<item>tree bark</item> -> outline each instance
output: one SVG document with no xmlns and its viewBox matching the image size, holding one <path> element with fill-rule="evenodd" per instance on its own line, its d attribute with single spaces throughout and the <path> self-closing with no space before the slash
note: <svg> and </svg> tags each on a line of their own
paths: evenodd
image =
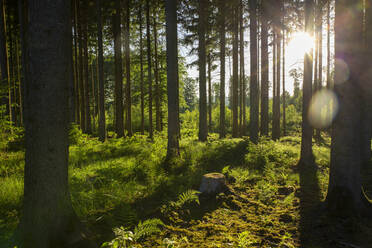
<svg viewBox="0 0 372 248">
<path fill-rule="evenodd" d="M 75 62 L 74 60 L 75 80 L 75 86 L 74 84 L 75 90 L 75 109 L 76 121 L 81 127 L 80 108 L 80 99 L 79 95 L 80 95 L 79 89 L 79 85 L 81 81 L 79 83 L 80 77 L 79 65 L 78 50 L 78 37 L 77 33 L 78 27 L 78 19 L 77 4 L 78 0 L 73 0 L 74 7 L 73 5 L 74 13 L 73 11 L 74 17 L 74 27 L 73 31 L 74 39 L 74 56 Z"/>
<path fill-rule="evenodd" d="M 167 82 L 168 104 L 168 141 L 167 156 L 168 158 L 176 156 L 179 156 L 179 100 L 178 102 L 179 95 L 178 70 L 178 66 L 177 23 L 177 1 L 173 0 L 166 0 L 165 4 L 166 12 L 166 35 L 167 57 Z"/>
<path fill-rule="evenodd" d="M 2 80 L 1 85 L 5 90 L 8 86 L 9 75 L 8 70 L 8 55 L 7 51 L 6 34 L 6 29 L 5 10 L 5 6 L 4 1 L 6 0 L 0 0 L 0 50 L 1 82 Z M 6 114 L 9 115 L 9 95 L 5 93 L 1 96 L 1 104 L 4 104 L 6 107 Z"/>
<path fill-rule="evenodd" d="M 66 83 L 69 79 L 71 42 L 70 1 L 29 1 L 28 15 L 29 25 L 27 29 L 27 78 L 30 82 L 25 85 L 25 123 L 26 141 L 23 212 L 18 232 L 18 246 L 25 248 L 37 247 L 41 248 L 62 247 L 93 247 L 86 244 L 77 243 L 82 240 L 81 225 L 72 207 L 68 187 L 68 88 Z"/>
<path fill-rule="evenodd" d="M 89 78 L 89 62 L 88 41 L 88 13 L 87 9 L 83 9 L 83 26 L 84 24 L 83 31 L 83 49 L 84 57 L 83 55 L 84 71 L 84 91 L 85 109 L 86 133 L 88 134 L 92 134 L 91 112 L 90 107 L 90 94 L 91 84 Z M 88 0 L 83 0 L 84 6 L 88 6 Z"/>
<path fill-rule="evenodd" d="M 363 68 L 364 59 L 363 38 L 363 9 L 359 8 L 362 4 L 362 0 L 354 1 L 340 0 L 336 1 L 335 20 L 335 45 L 336 59 L 341 59 L 347 64 L 350 71 L 350 75 L 346 81 L 342 80 L 343 69 L 336 62 L 335 69 L 335 91 L 339 104 L 339 110 L 332 127 L 331 159 L 329 183 L 327 199 L 328 210 L 334 214 L 345 216 L 359 214 L 363 209 L 362 193 L 361 188 L 361 175 L 360 171 L 362 162 L 361 151 L 363 147 L 362 137 L 364 134 L 362 130 L 364 98 L 365 91 L 364 87 L 368 85 L 367 89 L 371 87 L 371 82 L 364 82 L 360 74 L 360 69 Z"/>
<path fill-rule="evenodd" d="M 286 44 L 285 35 L 285 31 L 283 31 L 283 45 L 282 47 L 283 51 L 283 55 L 282 78 L 282 84 L 283 88 L 282 99 L 283 113 L 282 117 L 283 123 L 283 136 L 285 136 L 287 135 L 286 124 L 286 98 L 285 81 L 285 48 Z"/>
<path fill-rule="evenodd" d="M 322 8 L 323 4 L 321 3 L 319 3 L 319 15 L 318 19 L 319 21 L 319 25 L 318 30 L 319 28 L 318 41 L 318 52 L 319 56 L 318 61 L 318 70 L 317 85 L 317 89 L 319 92 L 322 88 L 322 79 L 323 75 L 322 71 L 323 63 L 322 64 L 323 56 L 323 51 L 322 46 L 323 38 L 322 40 L 323 26 L 323 19 Z M 321 130 L 318 128 L 317 127 L 315 134 L 315 140 L 316 138 L 319 142 L 321 139 Z"/>
<path fill-rule="evenodd" d="M 206 84 L 206 44 L 205 40 L 207 20 L 207 0 L 200 0 L 199 3 L 199 10 L 198 8 L 199 16 L 198 32 L 199 42 L 198 52 L 199 54 L 199 141 L 206 141 L 208 136 L 207 117 L 207 107 Z"/>
<path fill-rule="evenodd" d="M 312 150 L 312 143 L 313 129 L 309 121 L 308 112 L 310 106 L 310 102 L 312 97 L 312 74 L 313 66 L 312 55 L 313 51 L 311 51 L 306 53 L 304 59 L 304 70 L 303 93 L 303 99 L 302 122 L 302 127 L 301 150 L 300 165 L 308 165 L 310 166 L 314 164 L 314 158 Z M 305 0 L 305 32 L 312 34 L 314 30 L 314 14 L 313 16 L 314 8 L 314 0 Z"/>
<path fill-rule="evenodd" d="M 220 43 L 220 138 L 224 138 L 225 136 L 225 55 L 226 57 L 225 51 L 226 37 L 225 16 L 225 2 L 224 0 L 220 0 L 219 3 L 219 16 L 220 20 L 219 21 Z"/>
<path fill-rule="evenodd" d="M 98 71 L 99 75 L 98 80 L 99 80 L 98 84 L 99 90 L 99 121 L 98 125 L 99 125 L 98 129 L 99 139 L 103 143 L 106 139 L 106 130 L 105 107 L 105 103 L 104 80 L 104 71 L 103 66 L 104 62 L 103 51 L 102 28 L 101 4 L 101 0 L 96 0 L 97 14 L 97 26 L 98 48 Z"/>
<path fill-rule="evenodd" d="M 149 107 L 149 135 L 150 139 L 153 139 L 153 123 L 152 116 L 153 118 L 152 111 L 152 80 L 151 61 L 151 43 L 150 24 L 150 5 L 149 0 L 146 0 L 146 15 L 147 43 L 147 47 L 148 77 L 148 81 Z"/>
<path fill-rule="evenodd" d="M 249 8 L 250 10 L 250 49 L 251 59 L 250 64 L 251 68 L 250 89 L 250 138 L 253 143 L 258 143 L 259 119 L 259 92 L 257 80 L 257 0 L 253 0 L 249 2 L 250 4 Z"/>
<path fill-rule="evenodd" d="M 113 17 L 113 30 L 114 36 L 115 70 L 115 126 L 115 130 L 118 138 L 124 137 L 124 132 L 123 109 L 123 83 L 122 62 L 121 39 L 121 7 L 120 0 L 115 0 L 115 4 L 116 12 Z"/>
<path fill-rule="evenodd" d="M 79 91 L 80 101 L 79 99 L 80 105 L 80 120 L 81 128 L 83 132 L 86 132 L 86 116 L 85 109 L 86 111 L 85 102 L 85 93 L 84 74 L 84 70 L 83 49 L 83 40 L 82 19 L 82 13 L 80 7 L 80 0 L 76 0 L 77 2 L 77 17 L 78 17 L 77 21 L 78 25 L 77 27 L 78 35 L 79 57 Z"/>
<path fill-rule="evenodd" d="M 261 135 L 268 136 L 269 126 L 269 117 L 268 113 L 269 109 L 269 65 L 268 42 L 268 31 L 267 2 L 263 0 L 262 5 L 261 30 Z"/>
<path fill-rule="evenodd" d="M 160 88 L 159 71 L 159 67 L 158 48 L 158 43 L 157 18 L 157 14 L 155 14 L 153 23 L 154 37 L 154 54 L 155 64 L 154 68 L 155 82 L 155 99 L 156 125 L 156 129 L 159 133 L 161 130 L 161 123 L 160 119 L 161 115 L 160 106 Z"/>
<path fill-rule="evenodd" d="M 143 61 L 143 49 L 142 26 L 142 6 L 140 6 L 139 9 L 139 26 L 140 46 L 140 85 L 141 97 L 140 95 L 141 101 L 141 134 L 144 135 L 144 80 Z"/>
<path fill-rule="evenodd" d="M 275 102 L 273 110 L 273 117 L 272 138 L 274 140 L 278 140 L 280 137 L 280 86 L 281 76 L 280 78 L 281 70 L 281 37 L 282 39 L 281 30 L 281 13 L 282 3 L 281 1 L 275 4 L 277 4 L 277 8 L 279 12 L 275 18 L 276 21 L 274 26 L 276 34 L 276 44 L 275 42 L 276 48 L 276 79 L 275 88 L 276 86 L 275 93 L 276 93 L 274 98 Z"/>
<path fill-rule="evenodd" d="M 241 108 L 241 122 L 240 126 L 241 130 L 241 135 L 246 135 L 246 85 L 245 78 L 244 51 L 244 25 L 243 18 L 244 16 L 243 11 L 244 7 L 243 0 L 241 0 L 240 3 L 240 15 L 239 13 L 240 19 L 240 82 L 241 88 L 240 86 L 241 92 L 240 91 L 241 96 L 241 100 L 240 98 L 241 104 L 240 103 Z"/>
<path fill-rule="evenodd" d="M 125 17 L 126 19 L 124 36 L 125 50 L 125 54 L 126 76 L 126 106 L 127 110 L 126 127 L 128 134 L 129 137 L 131 137 L 133 133 L 132 130 L 132 114 L 131 87 L 131 82 L 130 61 L 130 0 L 125 0 Z"/>
<path fill-rule="evenodd" d="M 208 67 L 208 118 L 208 129 L 211 130 L 212 130 L 212 104 L 213 106 L 212 97 L 212 90 L 211 73 L 212 69 L 211 58 L 211 51 L 208 51 L 207 61 Z"/>
<path fill-rule="evenodd" d="M 232 19 L 233 45 L 233 52 L 232 50 L 233 62 L 232 91 L 232 119 L 233 123 L 232 128 L 232 137 L 235 138 L 239 137 L 238 109 L 239 96 L 238 92 L 239 78 L 239 62 L 238 58 L 239 52 L 239 30 L 238 9 L 239 5 L 238 4 L 238 0 L 233 0 L 232 6 L 233 10 L 232 15 L 233 21 Z"/>
</svg>

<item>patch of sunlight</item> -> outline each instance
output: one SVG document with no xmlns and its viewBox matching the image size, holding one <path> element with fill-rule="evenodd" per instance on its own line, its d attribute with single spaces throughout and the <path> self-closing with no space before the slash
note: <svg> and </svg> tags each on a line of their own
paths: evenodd
<svg viewBox="0 0 372 248">
<path fill-rule="evenodd" d="M 336 115 L 338 111 L 338 101 L 336 95 L 331 91 L 327 89 L 322 89 L 313 96 L 310 104 L 310 108 L 308 114 L 309 120 L 312 126 L 316 128 L 326 128 L 330 126 Z"/>
</svg>

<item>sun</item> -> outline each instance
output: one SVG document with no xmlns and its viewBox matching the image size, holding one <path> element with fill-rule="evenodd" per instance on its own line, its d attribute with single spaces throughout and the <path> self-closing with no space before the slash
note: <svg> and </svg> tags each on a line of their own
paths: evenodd
<svg viewBox="0 0 372 248">
<path fill-rule="evenodd" d="M 288 55 L 294 57 L 303 58 L 304 54 L 310 52 L 314 45 L 314 39 L 312 36 L 305 32 L 297 32 L 293 34 L 292 33 L 288 46 Z"/>
</svg>

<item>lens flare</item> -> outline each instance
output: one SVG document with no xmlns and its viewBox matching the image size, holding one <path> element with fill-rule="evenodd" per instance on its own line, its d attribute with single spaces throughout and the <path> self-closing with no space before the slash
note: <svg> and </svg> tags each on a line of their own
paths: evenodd
<svg viewBox="0 0 372 248">
<path fill-rule="evenodd" d="M 337 98 L 334 92 L 327 89 L 322 89 L 316 93 L 313 97 L 311 101 L 309 110 L 308 115 L 309 120 L 312 126 L 315 128 L 323 129 L 329 127 L 332 123 L 338 111 L 338 107 L 339 107 Z"/>
</svg>

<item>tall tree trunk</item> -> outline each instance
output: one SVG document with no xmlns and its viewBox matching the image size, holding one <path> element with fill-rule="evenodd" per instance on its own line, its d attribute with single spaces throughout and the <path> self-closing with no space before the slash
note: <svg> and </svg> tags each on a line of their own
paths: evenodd
<svg viewBox="0 0 372 248">
<path fill-rule="evenodd" d="M 6 0 L 0 0 L 0 53 L 1 75 L 1 85 L 5 90 L 8 86 L 9 75 L 8 70 L 8 58 L 6 36 L 6 29 L 5 10 L 5 6 L 4 1 Z M 9 114 L 9 95 L 5 93 L 1 96 L 1 104 L 4 104 L 6 107 L 6 114 Z"/>
<path fill-rule="evenodd" d="M 177 1 L 173 0 L 166 0 L 165 4 L 166 12 L 166 37 L 167 59 L 167 81 L 168 103 L 168 143 L 167 154 L 168 158 L 179 155 L 179 99 L 178 69 L 178 65 L 177 26 Z"/>
<path fill-rule="evenodd" d="M 364 82 L 360 75 L 360 69 L 363 68 L 364 59 L 363 38 L 363 9 L 360 8 L 362 0 L 354 1 L 340 0 L 336 1 L 335 20 L 335 43 L 336 59 L 341 59 L 347 64 L 350 71 L 350 75 L 346 81 L 340 81 L 339 75 L 344 73 L 342 68 L 336 62 L 335 69 L 335 91 L 339 104 L 339 111 L 333 123 L 332 132 L 331 157 L 330 173 L 327 200 L 329 211 L 334 214 L 343 215 L 355 215 L 361 213 L 366 201 L 362 201 L 363 195 L 361 189 L 361 174 L 360 172 L 362 160 L 361 155 L 361 150 L 363 146 L 362 137 L 364 134 L 362 130 L 364 101 L 365 90 L 371 87 L 369 80 Z M 370 67 L 370 57 L 368 56 L 368 62 Z M 366 89 L 362 88 L 368 85 Z"/>
<path fill-rule="evenodd" d="M 268 42 L 268 35 L 267 2 L 263 0 L 262 5 L 261 31 L 261 135 L 268 136 L 269 126 L 269 114 L 268 116 L 269 108 L 269 65 Z"/>
<path fill-rule="evenodd" d="M 84 86 L 85 112 L 86 118 L 85 116 L 86 124 L 86 133 L 88 134 L 92 134 L 91 112 L 90 109 L 90 94 L 91 84 L 89 80 L 89 63 L 88 42 L 88 13 L 87 9 L 83 9 L 83 26 L 84 24 L 83 34 L 84 38 L 83 43 L 83 49 L 84 57 L 83 61 L 84 65 Z M 83 0 L 84 6 L 88 6 L 88 0 Z"/>
<path fill-rule="evenodd" d="M 211 51 L 208 51 L 207 61 L 208 67 L 208 118 L 208 129 L 211 130 L 212 128 L 212 103 L 213 105 L 212 98 L 212 91 L 211 74 L 212 69 L 211 58 Z"/>
<path fill-rule="evenodd" d="M 219 20 L 220 42 L 220 138 L 224 138 L 225 136 L 225 55 L 226 57 L 225 51 L 226 37 L 225 16 L 225 2 L 224 0 L 220 0 L 219 3 L 219 16 L 220 20 Z"/>
<path fill-rule="evenodd" d="M 140 6 L 139 9 L 139 25 L 140 45 L 140 86 L 141 96 L 140 94 L 141 104 L 141 133 L 143 136 L 144 132 L 144 81 L 143 62 L 143 49 L 142 26 L 142 6 Z"/>
<path fill-rule="evenodd" d="M 246 85 L 245 78 L 244 51 L 244 25 L 243 18 L 244 16 L 243 11 L 244 7 L 243 0 L 240 0 L 240 14 L 239 12 L 240 20 L 240 75 L 241 93 L 240 91 L 241 97 L 241 105 L 240 103 L 242 115 L 241 122 L 241 135 L 245 135 L 246 133 L 246 111 L 245 113 L 246 107 Z"/>
<path fill-rule="evenodd" d="M 115 4 L 116 12 L 113 18 L 113 30 L 114 36 L 115 70 L 115 126 L 115 130 L 118 138 L 124 137 L 124 132 L 123 109 L 123 83 L 122 62 L 121 39 L 121 7 L 120 0 L 115 0 Z"/>
<path fill-rule="evenodd" d="M 13 125 L 17 126 L 16 112 L 15 105 L 15 85 L 14 68 L 13 57 L 14 53 L 13 44 L 13 29 L 11 19 L 11 8 L 12 7 L 8 6 L 8 12 L 7 19 L 8 17 L 7 23 L 8 27 L 7 28 L 7 33 L 9 48 L 9 54 L 8 59 L 9 59 L 8 63 L 9 71 L 8 92 L 9 96 L 10 116 L 10 120 L 12 121 Z"/>
<path fill-rule="evenodd" d="M 93 106 L 92 121 L 92 131 L 95 132 L 96 130 L 96 120 L 95 122 L 96 114 L 95 110 L 96 108 L 96 98 L 95 91 L 96 93 L 97 82 L 95 82 L 94 64 L 93 56 L 91 56 L 91 61 L 92 61 L 90 65 L 91 81 L 91 89 Z"/>
<path fill-rule="evenodd" d="M 253 143 L 258 143 L 259 109 L 259 91 L 257 77 L 257 0 L 251 0 L 249 5 L 250 13 L 250 49 L 251 59 L 250 64 L 251 68 L 250 89 L 250 138 Z"/>
<path fill-rule="evenodd" d="M 330 21 L 331 1 L 329 0 L 327 4 L 327 71 L 326 86 L 329 91 L 331 88 L 331 47 L 330 43 L 331 39 L 330 38 L 331 30 Z M 327 109 L 327 114 L 326 112 L 327 118 L 325 119 L 331 119 L 331 106 L 329 105 Z"/>
<path fill-rule="evenodd" d="M 124 36 L 125 50 L 125 54 L 126 76 L 126 98 L 125 96 L 127 112 L 126 127 L 128 134 L 129 137 L 132 136 L 132 114 L 131 87 L 131 83 L 130 62 L 130 0 L 125 0 L 125 17 L 126 19 Z"/>
<path fill-rule="evenodd" d="M 276 60 L 277 55 L 276 48 L 277 48 L 276 43 L 276 38 L 277 40 L 276 34 L 274 29 L 272 34 L 273 36 L 272 43 L 272 50 L 273 55 L 272 62 L 273 70 L 272 74 L 273 80 L 272 91 L 273 95 L 272 102 L 272 115 L 274 115 L 274 108 L 275 110 L 276 100 L 276 88 L 277 78 L 276 68 L 277 68 L 276 64 L 277 58 Z M 273 136 L 274 124 L 274 116 L 272 118 L 272 134 Z"/>
<path fill-rule="evenodd" d="M 155 64 L 154 68 L 155 82 L 155 100 L 156 120 L 156 130 L 160 132 L 161 130 L 161 125 L 160 118 L 161 114 L 160 107 L 160 88 L 159 71 L 159 67 L 158 48 L 158 40 L 157 21 L 157 14 L 155 14 L 153 23 L 154 37 L 154 54 Z"/>
<path fill-rule="evenodd" d="M 16 48 L 17 54 L 16 52 L 17 68 L 17 80 L 19 83 L 17 93 L 17 97 L 18 101 L 17 101 L 19 117 L 19 126 L 23 126 L 23 92 L 22 94 L 23 84 L 24 82 L 22 77 L 20 56 L 21 54 L 21 48 L 18 40 L 16 40 Z"/>
<path fill-rule="evenodd" d="M 81 128 L 83 132 L 86 132 L 86 116 L 85 109 L 86 111 L 85 102 L 85 94 L 84 74 L 84 70 L 83 49 L 83 40 L 82 19 L 82 12 L 80 8 L 80 0 L 77 0 L 77 12 L 78 20 L 77 18 L 78 27 L 77 25 L 78 35 L 79 57 L 79 91 L 80 101 L 79 99 L 80 105 L 80 118 Z"/>
<path fill-rule="evenodd" d="M 19 91 L 20 89 L 21 113 L 21 122 L 23 127 L 24 125 L 24 107 L 25 109 L 24 102 L 24 88 L 25 84 L 27 81 L 26 74 L 27 76 L 26 69 L 26 54 L 27 48 L 25 33 L 27 26 L 27 19 L 28 21 L 26 8 L 27 6 L 27 0 L 18 0 L 18 15 L 20 28 L 19 33 L 20 31 L 20 39 L 21 61 L 21 69 L 20 86 Z M 0 12 L 1 10 L 1 3 L 0 5 Z"/>
<path fill-rule="evenodd" d="M 147 45 L 148 75 L 148 81 L 149 107 L 149 135 L 150 139 L 153 139 L 153 123 L 152 116 L 153 118 L 152 111 L 152 80 L 151 61 L 151 43 L 150 24 L 150 5 L 149 0 L 146 0 L 146 21 Z"/>
<path fill-rule="evenodd" d="M 98 80 L 99 80 L 98 84 L 99 90 L 99 121 L 98 126 L 99 124 L 98 132 L 100 141 L 103 142 L 106 140 L 106 130 L 105 107 L 105 103 L 104 80 L 104 71 L 103 66 L 104 62 L 103 51 L 102 28 L 101 4 L 101 0 L 96 0 L 97 14 L 97 26 L 98 48 L 98 70 L 99 76 Z"/>
<path fill-rule="evenodd" d="M 322 87 L 322 79 L 323 75 L 322 71 L 323 63 L 322 64 L 323 56 L 323 51 L 322 46 L 323 38 L 322 40 L 323 27 L 322 29 L 323 23 L 322 4 L 323 3 L 319 3 L 319 19 L 318 17 L 319 22 L 318 43 L 318 67 L 317 86 L 317 90 L 320 91 Z M 316 130 L 315 137 L 319 142 L 321 139 L 321 131 L 318 127 Z"/>
<path fill-rule="evenodd" d="M 304 72 L 303 91 L 302 130 L 301 146 L 301 150 L 300 165 L 313 165 L 314 161 L 314 158 L 312 150 L 312 143 L 313 129 L 309 121 L 308 111 L 310 106 L 310 102 L 312 97 L 312 73 L 313 67 L 312 54 L 312 50 L 309 52 L 305 53 L 304 62 Z M 313 16 L 314 8 L 314 0 L 305 0 L 305 32 L 311 34 L 314 30 L 314 14 Z"/>
<path fill-rule="evenodd" d="M 275 102 L 273 110 L 273 120 L 272 139 L 277 141 L 280 137 L 280 83 L 281 79 L 280 75 L 281 73 L 281 42 L 281 15 L 280 13 L 276 19 L 276 27 L 275 25 L 276 33 L 276 58 L 276 81 L 275 88 L 276 86 L 275 93 L 276 91 L 275 98 Z M 281 2 L 277 4 L 278 8 L 278 10 L 281 14 Z"/>
<path fill-rule="evenodd" d="M 27 30 L 27 78 L 30 82 L 26 84 L 25 105 L 25 124 L 26 142 L 24 186 L 23 213 L 17 238 L 18 246 L 26 248 L 31 247 L 47 248 L 56 247 L 71 247 L 82 246 L 80 242 L 85 234 L 81 234 L 81 226 L 72 208 L 68 185 L 68 93 L 66 84 L 69 80 L 71 42 L 70 1 L 39 1 L 29 1 L 28 16 L 29 24 Z M 86 244 L 83 247 L 93 247 Z"/>
<path fill-rule="evenodd" d="M 239 75 L 239 62 L 238 58 L 239 50 L 239 30 L 238 9 L 239 5 L 238 4 L 238 0 L 233 0 L 233 6 L 232 4 L 233 12 L 233 16 L 232 14 L 233 22 L 232 30 L 233 32 L 233 71 L 232 94 L 232 113 L 233 117 L 232 119 L 233 123 L 232 128 L 232 137 L 235 138 L 239 136 L 238 112 L 238 101 L 239 97 L 238 93 Z"/>
<path fill-rule="evenodd" d="M 285 55 L 286 57 L 285 50 L 286 42 L 285 35 L 285 31 L 283 31 L 283 53 L 282 78 L 283 91 L 282 96 L 283 116 L 282 114 L 283 120 L 283 136 L 285 136 L 287 135 L 286 126 L 286 98 L 285 81 Z"/>
<path fill-rule="evenodd" d="M 207 122 L 207 111 L 206 76 L 206 44 L 205 37 L 206 33 L 207 17 L 207 0 L 199 0 L 199 20 L 198 29 L 199 45 L 198 49 L 199 57 L 199 141 L 206 141 L 208 133 Z"/>
<path fill-rule="evenodd" d="M 74 57 L 75 85 L 74 84 L 75 90 L 75 109 L 76 121 L 81 127 L 80 110 L 80 100 L 79 96 L 80 94 L 79 89 L 79 85 L 81 81 L 79 83 L 80 76 L 79 78 L 80 73 L 79 69 L 78 46 L 78 37 L 77 33 L 78 25 L 78 21 L 77 2 L 80 0 L 73 0 L 73 6 L 74 12 L 73 10 L 74 18 L 74 27 L 73 31 L 74 39 Z"/>
</svg>

